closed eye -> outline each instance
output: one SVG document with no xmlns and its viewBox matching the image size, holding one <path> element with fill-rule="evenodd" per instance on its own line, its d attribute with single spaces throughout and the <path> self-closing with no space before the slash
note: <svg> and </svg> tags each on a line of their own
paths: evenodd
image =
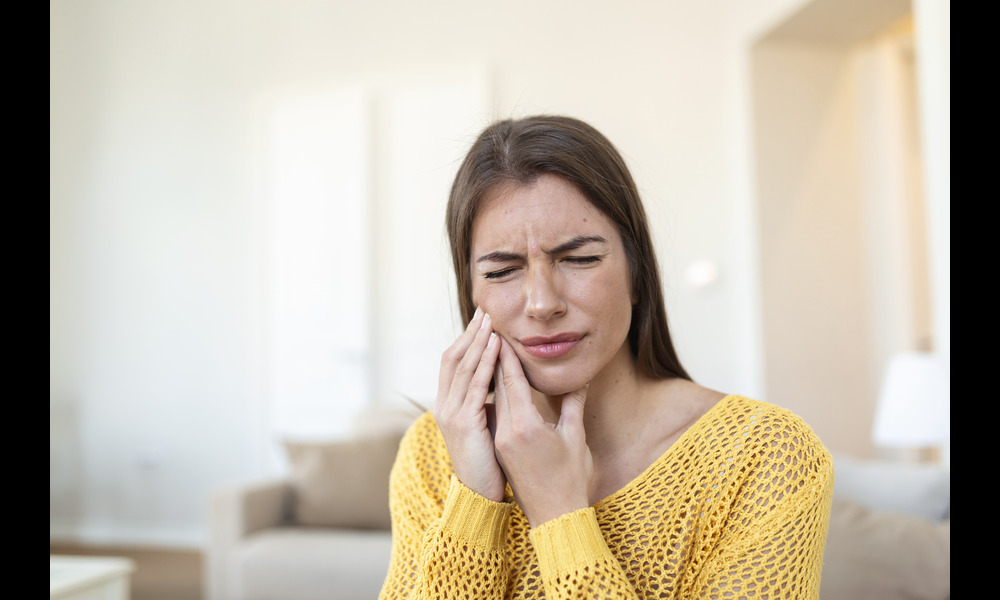
<svg viewBox="0 0 1000 600">
<path fill-rule="evenodd" d="M 573 256 L 564 258 L 563 260 L 574 264 L 584 264 L 595 263 L 601 261 L 601 256 Z"/>
<path fill-rule="evenodd" d="M 502 269 L 501 270 L 484 273 L 483 276 L 486 279 L 499 279 L 504 277 L 516 270 L 516 267 L 512 267 L 508 268 Z"/>
<path fill-rule="evenodd" d="M 561 259 L 565 262 L 577 265 L 584 265 L 597 263 L 602 260 L 602 256 L 571 256 Z M 502 269 L 483 273 L 483 278 L 492 280 L 501 279 L 516 271 L 519 267 L 510 267 Z"/>
</svg>

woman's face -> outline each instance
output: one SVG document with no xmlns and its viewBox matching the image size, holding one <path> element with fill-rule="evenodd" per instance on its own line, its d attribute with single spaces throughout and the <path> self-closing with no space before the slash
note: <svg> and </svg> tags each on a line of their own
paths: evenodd
<svg viewBox="0 0 1000 600">
<path fill-rule="evenodd" d="M 574 391 L 593 379 L 612 363 L 623 365 L 632 359 L 627 343 L 633 300 L 629 280 L 629 268 L 621 238 L 614 224 L 574 186 L 561 177 L 545 174 L 529 185 L 510 184 L 499 187 L 483 203 L 473 223 L 471 250 L 472 301 L 492 317 L 493 328 L 511 345 L 521 361 L 530 385 L 549 396 Z"/>
</svg>

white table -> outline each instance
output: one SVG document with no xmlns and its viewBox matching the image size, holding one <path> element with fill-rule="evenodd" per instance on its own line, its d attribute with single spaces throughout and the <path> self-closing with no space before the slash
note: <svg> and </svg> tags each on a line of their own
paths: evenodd
<svg viewBox="0 0 1000 600">
<path fill-rule="evenodd" d="M 50 555 L 50 600 L 128 600 L 130 588 L 130 577 L 135 568 L 133 561 L 127 558 L 109 557 Z"/>
</svg>

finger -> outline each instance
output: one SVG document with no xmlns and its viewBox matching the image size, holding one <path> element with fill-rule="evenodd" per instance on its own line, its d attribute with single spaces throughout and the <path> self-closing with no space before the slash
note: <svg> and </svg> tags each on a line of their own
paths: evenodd
<svg viewBox="0 0 1000 600">
<path fill-rule="evenodd" d="M 575 436 L 579 435 L 585 431 L 584 422 L 584 415 L 587 395 L 589 388 L 589 383 L 579 389 L 564 395 L 562 400 L 561 411 L 558 427 L 569 436 Z"/>
<path fill-rule="evenodd" d="M 509 345 L 501 336 L 500 340 L 499 356 L 494 368 L 494 395 L 495 413 L 498 431 L 502 431 L 505 435 L 511 431 L 511 417 L 510 402 L 511 394 L 517 391 L 509 388 L 510 381 L 506 374 L 504 356 L 512 350 Z M 509 355 L 506 360 L 506 365 L 510 367 Z M 515 355 L 516 367 L 521 367 Z"/>
<path fill-rule="evenodd" d="M 519 418 L 526 415 L 536 420 L 542 419 L 533 402 L 529 384 L 524 373 L 519 359 L 510 344 L 504 340 L 500 349 L 498 364 L 501 368 L 498 383 L 503 389 L 508 418 Z"/>
<path fill-rule="evenodd" d="M 478 414 L 488 399 L 490 379 L 497 359 L 499 340 L 493 333 L 490 316 L 487 314 L 482 317 L 480 327 L 466 353 L 456 368 L 448 393 L 450 406 L 471 409 Z"/>
<path fill-rule="evenodd" d="M 448 350 L 447 353 L 455 356 L 454 364 L 458 362 L 472 343 L 476 334 L 482 325 L 482 322 L 485 317 L 485 313 L 482 309 L 477 307 L 476 312 L 464 331 L 459 336 Z"/>
<path fill-rule="evenodd" d="M 504 382 L 504 376 L 501 361 L 497 360 L 494 367 L 494 395 L 495 415 L 497 420 L 498 426 L 506 427 L 509 422 L 509 410 L 507 400 L 507 391 Z M 500 338 L 500 345 L 499 354 L 502 355 L 505 342 Z"/>
<path fill-rule="evenodd" d="M 446 398 L 451 390 L 457 369 L 473 344 L 482 327 L 485 313 L 478 307 L 473 317 L 466 329 L 442 355 L 439 377 L 438 399 Z"/>
<path fill-rule="evenodd" d="M 486 345 L 481 354 L 475 370 L 466 388 L 465 402 L 473 404 L 477 407 L 484 405 L 488 396 L 490 384 L 498 358 L 500 342 L 498 334 L 485 328 L 481 331 L 486 335 Z M 460 382 L 455 388 L 456 393 L 463 389 Z M 470 350 L 475 350 L 475 343 Z"/>
</svg>

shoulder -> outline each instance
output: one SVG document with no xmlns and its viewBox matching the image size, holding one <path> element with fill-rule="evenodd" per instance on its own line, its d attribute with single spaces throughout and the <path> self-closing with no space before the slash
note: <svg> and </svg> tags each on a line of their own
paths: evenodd
<svg viewBox="0 0 1000 600">
<path fill-rule="evenodd" d="M 431 411 L 427 411 L 413 422 L 402 437 L 396 461 L 396 471 L 406 472 L 423 480 L 432 480 L 441 485 L 449 477 L 452 468 L 446 445 Z"/>
<path fill-rule="evenodd" d="M 776 405 L 742 396 L 730 395 L 721 400 L 706 416 L 711 418 L 702 429 L 704 446 L 710 449 L 711 461 L 719 467 L 718 476 L 734 484 L 739 491 L 733 502 L 756 506 L 755 513 L 777 511 L 775 514 L 808 509 L 828 510 L 834 480 L 833 461 L 829 452 L 809 425 L 792 411 Z"/>
<path fill-rule="evenodd" d="M 800 417 L 788 409 L 766 402 L 738 395 L 728 395 L 722 399 L 706 414 L 700 429 L 701 435 L 727 454 L 735 455 L 769 469 L 777 465 L 784 465 L 832 475 L 832 457 L 812 428 Z"/>
<path fill-rule="evenodd" d="M 809 425 L 800 417 L 788 409 L 766 402 L 738 395 L 726 395 L 708 413 L 715 428 L 724 428 L 726 432 L 741 438 L 749 438 L 763 440 L 771 440 L 788 439 L 792 437 L 803 437 L 814 443 L 820 442 Z"/>
<path fill-rule="evenodd" d="M 799 439 L 804 443 L 822 445 L 812 428 L 799 416 L 786 408 L 767 402 L 737 395 L 729 395 L 719 401 L 719 420 L 731 426 L 738 425 L 737 433 L 742 437 L 764 441 L 773 444 Z"/>
<path fill-rule="evenodd" d="M 444 448 L 444 441 L 436 422 L 431 411 L 426 411 L 411 424 L 404 434 L 400 446 L 400 452 L 415 452 L 419 454 L 434 453 L 440 448 Z"/>
<path fill-rule="evenodd" d="M 389 479 L 390 501 L 394 522 L 398 519 L 416 519 L 426 525 L 440 516 L 450 484 L 451 474 L 453 470 L 446 446 L 431 412 L 427 411 L 415 420 L 403 435 Z"/>
<path fill-rule="evenodd" d="M 432 411 L 426 409 L 420 416 L 416 418 L 406 431 L 405 437 L 422 437 L 428 435 L 432 436 L 439 430 L 434 419 Z"/>
</svg>

